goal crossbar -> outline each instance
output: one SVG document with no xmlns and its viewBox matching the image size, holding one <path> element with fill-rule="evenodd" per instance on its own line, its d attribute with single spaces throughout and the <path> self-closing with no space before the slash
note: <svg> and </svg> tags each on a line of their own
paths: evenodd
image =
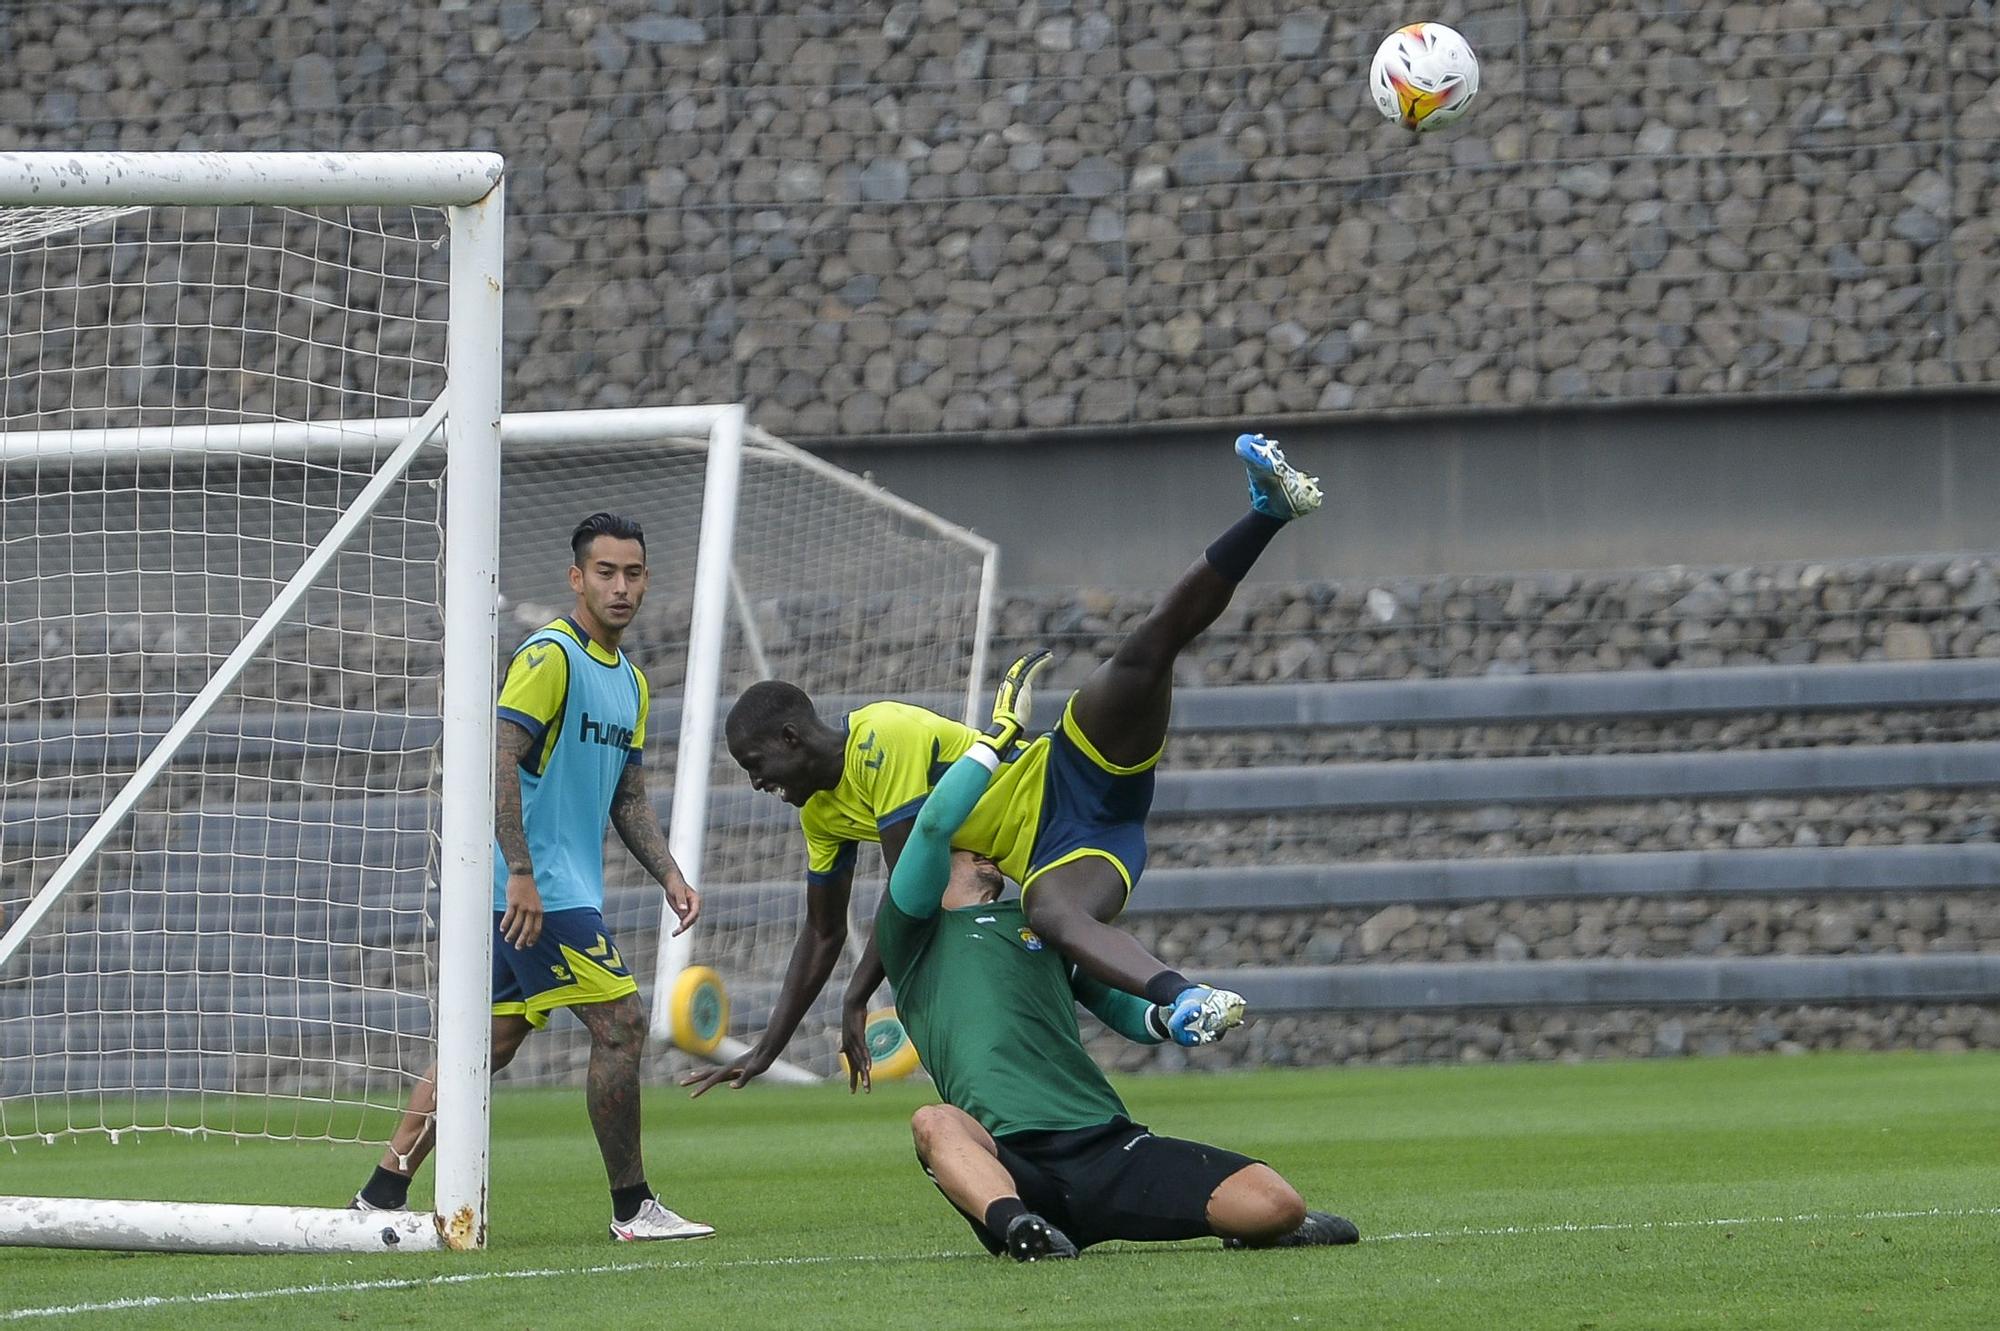
<svg viewBox="0 0 2000 1331">
<path fill-rule="evenodd" d="M 419 421 L 413 416 L 314 422 L 282 421 L 44 430 L 0 431 L 0 462 L 53 453 L 76 457 L 128 458 L 159 453 L 187 453 L 211 448 L 286 458 L 326 448 L 363 447 L 402 440 Z M 584 442 L 594 445 L 648 443 L 675 438 L 710 437 L 725 408 L 713 406 L 677 406 L 504 413 L 500 421 L 500 442 L 511 452 L 568 449 Z M 858 479 L 822 463 L 849 481 Z M 916 508 L 929 521 L 938 519 Z"/>
<path fill-rule="evenodd" d="M 505 159 L 488 152 L 27 152 L 0 152 L 0 207 L 60 208 L 134 206 L 322 205 L 463 206 L 478 204 L 502 183 Z"/>
</svg>

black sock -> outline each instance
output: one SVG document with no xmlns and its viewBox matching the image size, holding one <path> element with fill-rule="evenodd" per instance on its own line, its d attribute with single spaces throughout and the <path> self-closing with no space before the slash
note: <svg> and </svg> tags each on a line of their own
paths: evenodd
<svg viewBox="0 0 2000 1331">
<path fill-rule="evenodd" d="M 1208 546 L 1204 556 L 1210 566 L 1232 582 L 1241 582 L 1285 522 L 1253 510 Z"/>
<path fill-rule="evenodd" d="M 1178 971 L 1169 969 L 1160 972 L 1146 983 L 1144 995 L 1149 1001 L 1159 1006 L 1170 1006 L 1181 993 L 1191 986 L 1191 982 Z"/>
<path fill-rule="evenodd" d="M 1007 1196 L 999 1199 L 990 1204 L 985 1213 L 984 1226 L 996 1241 L 1005 1243 L 1007 1227 L 1019 1216 L 1028 1213 L 1028 1209 L 1019 1196 Z"/>
<path fill-rule="evenodd" d="M 642 1181 L 629 1187 L 611 1189 L 611 1195 L 614 1219 L 621 1223 L 629 1221 L 635 1217 L 645 1201 L 652 1199 L 654 1195 L 646 1182 Z"/>
<path fill-rule="evenodd" d="M 371 1205 L 384 1209 L 401 1209 L 407 1205 L 411 1178 L 377 1166 L 361 1192 L 362 1198 Z"/>
</svg>

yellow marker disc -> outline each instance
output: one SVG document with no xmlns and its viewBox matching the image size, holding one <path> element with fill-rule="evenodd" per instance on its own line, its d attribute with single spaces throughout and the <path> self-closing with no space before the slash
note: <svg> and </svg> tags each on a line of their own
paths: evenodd
<svg viewBox="0 0 2000 1331">
<path fill-rule="evenodd" d="M 674 1044 L 685 1052 L 705 1057 L 714 1052 L 726 1035 L 729 1018 L 729 1000 L 720 976 L 712 969 L 703 965 L 684 968 L 675 980 L 670 997 L 670 1012 Z"/>
<path fill-rule="evenodd" d="M 892 1006 L 870 1012 L 866 1020 L 865 1036 L 871 1062 L 871 1078 L 892 1080 L 911 1076 L 920 1066 L 919 1054 Z M 843 1073 L 847 1071 L 847 1060 L 843 1054 L 841 1061 Z"/>
</svg>

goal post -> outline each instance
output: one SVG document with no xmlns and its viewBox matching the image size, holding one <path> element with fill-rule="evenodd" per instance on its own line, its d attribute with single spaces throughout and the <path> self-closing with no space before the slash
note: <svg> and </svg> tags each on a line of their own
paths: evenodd
<svg viewBox="0 0 2000 1331">
<path fill-rule="evenodd" d="M 207 1096 L 234 1107 L 244 1027 L 287 1032 L 292 1048 L 260 1051 L 263 1085 L 278 1092 L 337 1076 L 327 1042 L 407 1044 L 435 1014 L 438 1142 L 433 1215 L 387 1219 L 330 1208 L 0 1197 L 0 1243 L 235 1251 L 477 1249 L 486 1239 L 493 712 L 500 455 L 503 160 L 488 153 L 0 153 L 0 256 L 8 274 L 0 579 L 42 635 L 42 655 L 18 661 L 10 637 L 5 824 L 67 848 L 45 877 L 27 855 L 26 888 L 0 941 L 0 1141 L 11 1144 L 89 1133 L 233 1134 Z M 435 986 L 382 1003 L 312 969 L 348 942 L 328 919 L 352 875 L 309 857 L 314 834 L 241 804 L 180 803 L 207 775 L 203 756 L 218 730 L 270 728 L 274 740 L 332 722 L 352 699 L 315 696 L 314 663 L 288 654 L 340 617 L 386 609 L 417 625 L 397 650 L 435 658 L 436 738 L 376 759 L 350 752 L 334 764 L 365 820 L 383 805 L 370 783 L 415 781 L 439 793 L 423 874 L 437 883 Z M 320 872 L 321 903 L 286 900 L 288 938 L 174 927 L 210 904 L 207 832 L 221 828 L 231 860 L 251 833 L 290 847 L 295 882 Z M 145 836 L 129 833 L 138 814 L 189 827 L 191 879 L 176 892 L 106 862 L 146 858 Z M 100 803 L 80 769 L 47 770 L 36 757 L 97 742 L 134 752 L 130 774 Z M 155 736 L 156 696 L 112 648 L 156 621 L 168 648 L 137 673 L 169 673 L 173 722 Z M 404 1086 L 388 1077 L 352 1093 L 322 1095 L 323 1123 L 388 1111 Z M 309 778 L 288 751 L 265 771 L 233 773 L 239 786 L 288 793 L 297 823 Z M 227 969 L 240 945 L 260 955 L 262 995 Z M 155 938 L 118 937 L 117 921 L 150 911 L 163 922 Z M 426 970 L 426 940 L 403 938 L 394 967 Z M 407 1013 L 409 996 L 424 1019 L 384 1031 L 375 1012 Z M 101 975 L 75 966 L 92 948 L 124 964 Z M 41 836 L 52 803 L 80 836 Z M 403 405 L 386 430 L 350 408 Z M 230 621 L 244 626 L 226 652 L 205 640 Z M 69 1107 L 72 1081 L 96 1098 L 87 1114 Z M 131 1011 L 83 1010 L 116 990 Z M 291 1132 L 267 1110 L 253 1135 Z M 60 534 L 71 549 L 47 558 L 42 544 Z M 185 697 L 183 668 L 208 673 Z M 108 634 L 102 661 L 84 639 Z M 425 271 L 443 245 L 449 270 Z"/>
</svg>

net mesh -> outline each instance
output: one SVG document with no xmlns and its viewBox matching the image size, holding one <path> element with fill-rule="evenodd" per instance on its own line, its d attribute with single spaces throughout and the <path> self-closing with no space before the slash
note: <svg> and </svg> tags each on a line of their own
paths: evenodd
<svg viewBox="0 0 2000 1331">
<path fill-rule="evenodd" d="M 445 219 L 432 212 L 153 209 L 0 217 L 6 375 L 0 561 L 7 624 L 0 670 L 0 928 L 20 913 L 387 456 L 395 441 L 370 422 L 416 417 L 443 386 Z M 341 549 L 193 738 L 0 970 L 0 1141 L 163 1130 L 365 1142 L 384 1140 L 434 1045 L 442 450 L 428 448 Z M 875 697 L 909 697 L 960 715 L 973 665 L 984 548 L 862 482 L 754 430 L 743 465 L 721 702 L 768 674 L 798 681 L 831 712 Z M 663 820 L 671 798 L 707 453 L 705 440 L 510 453 L 503 468 L 501 652 L 570 607 L 568 534 L 579 517 L 602 507 L 638 516 L 648 529 L 654 588 L 624 645 L 652 679 L 648 767 Z M 792 811 L 751 794 L 719 746 L 714 758 L 699 959 L 722 970 L 735 996 L 736 1034 L 755 1032 L 767 1012 L 803 914 L 803 848 Z M 610 836 L 607 917 L 650 994 L 661 894 Z M 588 1057 L 581 1028 L 559 1019 L 504 1074 L 526 1083 L 572 1081 Z M 829 999 L 807 1019 L 793 1056 L 830 1071 L 837 1016 Z M 870 916 L 881 875 L 871 856 L 858 876 L 855 917 Z M 291 446 L 303 425 L 321 441 L 336 421 L 354 426 L 340 448 Z M 176 429 L 173 451 L 134 449 L 133 428 Z"/>
<path fill-rule="evenodd" d="M 919 701 L 955 718 L 964 715 L 976 649 L 984 547 L 864 482 L 754 429 L 745 449 L 732 558 L 720 705 L 724 708 L 750 683 L 774 676 L 799 684 L 828 716 L 881 697 Z M 652 586 L 622 645 L 648 675 L 653 703 L 645 755 L 653 801 L 664 823 L 670 802 L 691 616 L 707 447 L 686 440 L 630 448 L 509 457 L 504 472 L 501 587 L 507 603 L 502 650 L 568 609 L 568 531 L 584 514 L 605 507 L 640 519 L 647 534 Z M 746 1039 L 760 1032 L 805 914 L 804 853 L 796 812 L 771 797 L 754 795 L 718 738 L 712 755 L 703 872 L 704 913 L 693 939 L 693 960 L 718 969 L 731 995 L 733 1034 Z M 660 891 L 612 836 L 607 845 L 607 919 L 649 999 L 662 978 L 653 973 L 662 912 Z M 588 1042 L 574 1022 L 559 1020 L 530 1040 L 503 1078 L 531 1081 L 570 1080 L 587 1057 Z M 809 1014 L 785 1057 L 819 1072 L 831 1072 L 837 1053 L 837 980 Z M 853 960 L 881 889 L 880 856 L 866 853 L 856 873 L 848 962 Z M 648 1064 L 655 1077 L 673 1066 L 663 1057 Z"/>
<path fill-rule="evenodd" d="M 0 498 L 0 586 L 6 605 L 0 701 L 0 922 L 10 924 L 380 465 L 396 440 L 290 455 L 269 445 L 287 426 L 419 414 L 443 385 L 447 222 L 435 209 L 163 209 L 0 213 L 0 309 L 4 309 L 4 498 Z M 433 985 L 431 887 L 436 862 L 441 450 L 433 449 L 382 500 L 167 768 L 0 971 L 0 1140 L 167 1129 L 338 1140 L 380 1140 L 429 1052 Z M 134 451 L 105 431 L 174 426 L 209 440 L 201 450 Z"/>
</svg>

